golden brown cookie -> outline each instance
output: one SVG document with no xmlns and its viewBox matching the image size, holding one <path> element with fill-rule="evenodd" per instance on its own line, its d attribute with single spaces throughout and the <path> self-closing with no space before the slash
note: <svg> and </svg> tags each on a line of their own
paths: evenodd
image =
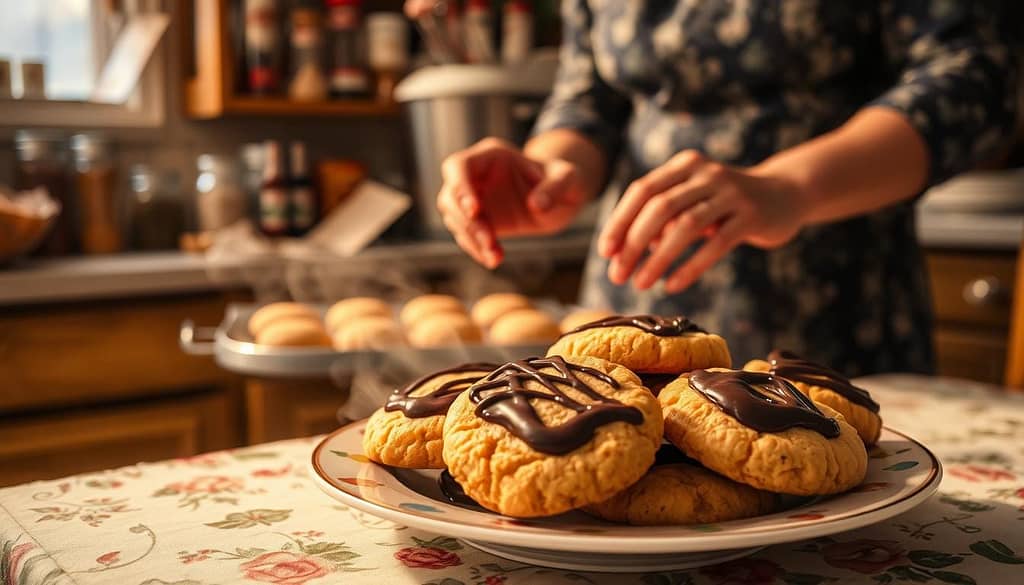
<svg viewBox="0 0 1024 585">
<path fill-rule="evenodd" d="M 370 316 L 355 319 L 349 322 L 331 336 L 334 348 L 340 351 L 353 351 L 379 349 L 406 345 L 405 337 L 400 327 L 391 317 L 375 316 Z"/>
<path fill-rule="evenodd" d="M 352 297 L 335 302 L 328 310 L 324 319 L 327 330 L 333 335 L 344 325 L 359 318 L 372 316 L 387 317 L 392 317 L 392 307 L 381 299 L 373 297 Z"/>
<path fill-rule="evenodd" d="M 583 325 L 609 317 L 614 315 L 614 312 L 603 309 L 580 309 L 570 313 L 563 318 L 559 324 L 560 329 L 562 333 L 567 333 Z"/>
<path fill-rule="evenodd" d="M 815 406 L 809 399 L 787 383 L 761 373 L 713 369 L 712 373 L 724 374 L 721 378 L 701 379 L 708 371 L 700 371 L 682 376 L 662 389 L 658 397 L 665 414 L 665 437 L 682 451 L 708 468 L 734 480 L 768 491 L 798 495 L 819 495 L 843 492 L 859 484 L 866 474 L 867 458 L 864 446 L 856 432 L 839 413 L 824 405 Z M 690 384 L 692 375 L 712 386 L 711 394 L 720 394 L 724 407 L 740 409 L 730 414 Z M 770 432 L 752 428 L 752 420 L 768 426 L 797 421 L 803 425 L 812 425 L 820 430 L 798 426 Z M 737 377 L 747 381 L 751 387 L 722 385 Z M 739 411 L 747 420 L 740 422 L 734 413 Z M 766 394 L 772 397 L 772 403 L 765 399 Z"/>
<path fill-rule="evenodd" d="M 652 463 L 662 438 L 663 420 L 657 400 L 641 386 L 635 374 L 623 367 L 597 358 L 581 357 L 567 360 L 555 356 L 515 362 L 504 365 L 460 395 L 450 407 L 445 421 L 443 458 L 451 474 L 469 496 L 486 508 L 511 516 L 528 517 L 551 515 L 604 501 L 638 480 Z M 524 398 L 523 391 L 539 394 Z M 561 395 L 562 405 L 553 400 Z"/>
<path fill-rule="evenodd" d="M 639 481 L 606 501 L 585 507 L 584 511 L 606 520 L 637 525 L 677 525 L 721 522 L 771 513 L 777 505 L 777 495 L 736 482 L 696 465 L 684 463 L 653 466 Z"/>
<path fill-rule="evenodd" d="M 420 321 L 431 316 L 450 313 L 465 314 L 465 308 L 461 300 L 451 295 L 437 294 L 426 294 L 414 298 L 405 303 L 400 312 L 399 319 L 402 325 L 408 329 L 415 328 Z"/>
<path fill-rule="evenodd" d="M 651 373 L 681 373 L 696 369 L 715 367 L 730 367 L 731 360 L 725 340 L 719 336 L 705 332 L 684 317 L 662 317 L 647 315 L 616 316 L 585 324 L 562 336 L 548 349 L 548 355 L 579 356 L 599 357 L 622 365 L 636 372 Z"/>
<path fill-rule="evenodd" d="M 497 364 L 481 364 L 473 363 L 449 368 L 423 377 L 396 391 L 389 397 L 385 406 L 378 410 L 369 418 L 363 438 L 364 452 L 368 458 L 379 463 L 398 467 L 435 469 L 445 467 L 442 455 L 444 418 L 449 406 L 462 391 L 497 367 Z"/>
<path fill-rule="evenodd" d="M 407 336 L 411 345 L 415 347 L 425 348 L 455 346 L 482 342 L 482 332 L 471 320 L 468 316 L 462 313 L 440 313 L 425 318 L 417 322 L 408 332 Z"/>
<path fill-rule="evenodd" d="M 248 329 L 253 338 L 258 338 L 263 329 L 273 322 L 279 320 L 302 318 L 319 321 L 320 317 L 318 313 L 310 307 L 301 303 L 291 302 L 275 302 L 263 306 L 253 312 L 248 321 Z"/>
<path fill-rule="evenodd" d="M 498 318 L 493 324 L 489 333 L 489 338 L 492 343 L 498 345 L 504 345 L 547 344 L 555 340 L 561 334 L 557 324 L 547 313 L 533 309 L 519 309 L 505 314 Z"/>
<path fill-rule="evenodd" d="M 532 302 L 526 296 L 516 293 L 494 293 L 480 298 L 473 306 L 471 310 L 472 320 L 480 327 L 485 330 L 491 327 L 498 318 L 505 314 L 518 309 L 528 309 L 533 307 Z"/>
<path fill-rule="evenodd" d="M 776 361 L 782 368 L 776 373 L 786 379 L 817 403 L 826 405 L 842 414 L 846 421 L 855 428 L 865 445 L 870 446 L 876 443 L 881 432 L 882 418 L 878 413 L 879 407 L 865 390 L 853 386 L 848 379 L 828 368 L 821 368 L 816 365 L 794 357 L 783 361 Z M 761 360 L 752 360 L 742 368 L 750 371 L 773 372 L 772 363 Z M 790 362 L 802 362 L 798 366 Z M 803 367 L 803 363 L 812 365 Z"/>
<path fill-rule="evenodd" d="M 294 347 L 307 346 L 317 346 L 330 347 L 331 340 L 319 319 L 311 319 L 303 317 L 296 318 L 278 319 L 264 326 L 256 338 L 258 344 L 273 346 L 289 346 Z"/>
</svg>

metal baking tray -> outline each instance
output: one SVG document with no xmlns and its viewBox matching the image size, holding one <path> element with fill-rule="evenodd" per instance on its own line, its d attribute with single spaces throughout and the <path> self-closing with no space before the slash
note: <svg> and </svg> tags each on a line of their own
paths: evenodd
<svg viewBox="0 0 1024 585">
<path fill-rule="evenodd" d="M 413 375 L 421 375 L 442 368 L 468 362 L 489 362 L 500 363 L 532 356 L 545 355 L 547 345 L 499 346 L 479 344 L 440 348 L 397 347 L 386 350 L 343 352 L 325 347 L 273 347 L 256 344 L 248 331 L 248 319 L 260 305 L 252 304 L 230 304 L 220 325 L 216 327 L 201 327 L 187 319 L 180 327 L 179 344 L 184 352 L 196 355 L 212 355 L 217 363 L 226 370 L 243 375 L 288 378 L 332 378 L 365 370 L 387 371 L 399 368 Z M 541 308 L 551 312 L 551 308 L 542 304 Z M 327 306 L 318 306 L 322 314 Z M 557 318 L 559 311 L 551 313 Z"/>
</svg>

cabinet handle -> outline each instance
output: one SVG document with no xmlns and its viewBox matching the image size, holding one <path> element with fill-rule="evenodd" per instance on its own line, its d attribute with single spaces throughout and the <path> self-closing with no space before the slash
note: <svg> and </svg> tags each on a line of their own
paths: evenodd
<svg viewBox="0 0 1024 585">
<path fill-rule="evenodd" d="M 977 278 L 966 283 L 963 289 L 962 294 L 964 301 L 971 306 L 980 307 L 985 307 L 992 306 L 1003 301 L 1008 298 L 1007 291 L 999 279 L 993 276 L 986 276 Z"/>
</svg>

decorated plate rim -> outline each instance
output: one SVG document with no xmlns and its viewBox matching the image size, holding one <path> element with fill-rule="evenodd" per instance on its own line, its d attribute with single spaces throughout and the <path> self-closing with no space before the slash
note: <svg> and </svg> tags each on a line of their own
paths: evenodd
<svg viewBox="0 0 1024 585">
<path fill-rule="evenodd" d="M 320 463 L 321 453 L 340 435 L 358 431 L 366 422 L 366 418 L 350 423 L 325 436 L 314 448 L 310 461 L 313 480 L 328 495 L 359 510 L 396 523 L 453 537 L 525 547 L 567 551 L 621 553 L 625 552 L 670 553 L 716 551 L 789 542 L 860 528 L 900 514 L 920 504 L 938 489 L 943 473 L 940 461 L 929 448 L 909 435 L 886 426 L 882 430 L 914 445 L 926 454 L 931 465 L 925 477 L 907 493 L 888 495 L 899 499 L 883 504 L 884 497 L 830 517 L 794 521 L 791 526 L 776 526 L 754 529 L 742 526 L 755 520 L 759 521 L 784 515 L 791 516 L 803 509 L 813 510 L 816 504 L 834 503 L 857 493 L 867 495 L 874 492 L 849 492 L 811 502 L 773 514 L 709 525 L 692 525 L 648 527 L 609 523 L 594 519 L 595 526 L 604 529 L 604 533 L 581 532 L 550 525 L 523 525 L 534 519 L 522 519 L 466 509 L 431 498 L 403 485 L 409 491 L 439 511 L 454 510 L 460 513 L 478 514 L 489 520 L 504 519 L 509 526 L 471 524 L 393 505 L 380 503 L 350 492 L 329 476 Z M 371 466 L 401 482 L 383 466 L 376 463 L 353 460 L 361 469 Z M 652 530 L 679 532 L 671 534 L 649 535 Z"/>
</svg>

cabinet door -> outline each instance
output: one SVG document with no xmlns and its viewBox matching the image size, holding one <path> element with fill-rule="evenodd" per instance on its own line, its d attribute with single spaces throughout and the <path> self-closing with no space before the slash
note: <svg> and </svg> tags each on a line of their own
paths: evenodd
<svg viewBox="0 0 1024 585">
<path fill-rule="evenodd" d="M 349 390 L 343 386 L 339 388 L 328 380 L 290 380 L 253 378 L 246 381 L 247 440 L 249 444 L 322 434 L 339 428 L 339 409 L 345 404 Z"/>
<path fill-rule="evenodd" d="M 0 485 L 13 485 L 35 480 L 56 478 L 83 472 L 124 466 L 143 461 L 156 461 L 241 445 L 240 398 L 235 391 L 182 396 L 172 400 L 155 401 L 142 405 L 111 407 L 98 411 L 83 409 L 57 414 L 0 418 Z"/>
</svg>

